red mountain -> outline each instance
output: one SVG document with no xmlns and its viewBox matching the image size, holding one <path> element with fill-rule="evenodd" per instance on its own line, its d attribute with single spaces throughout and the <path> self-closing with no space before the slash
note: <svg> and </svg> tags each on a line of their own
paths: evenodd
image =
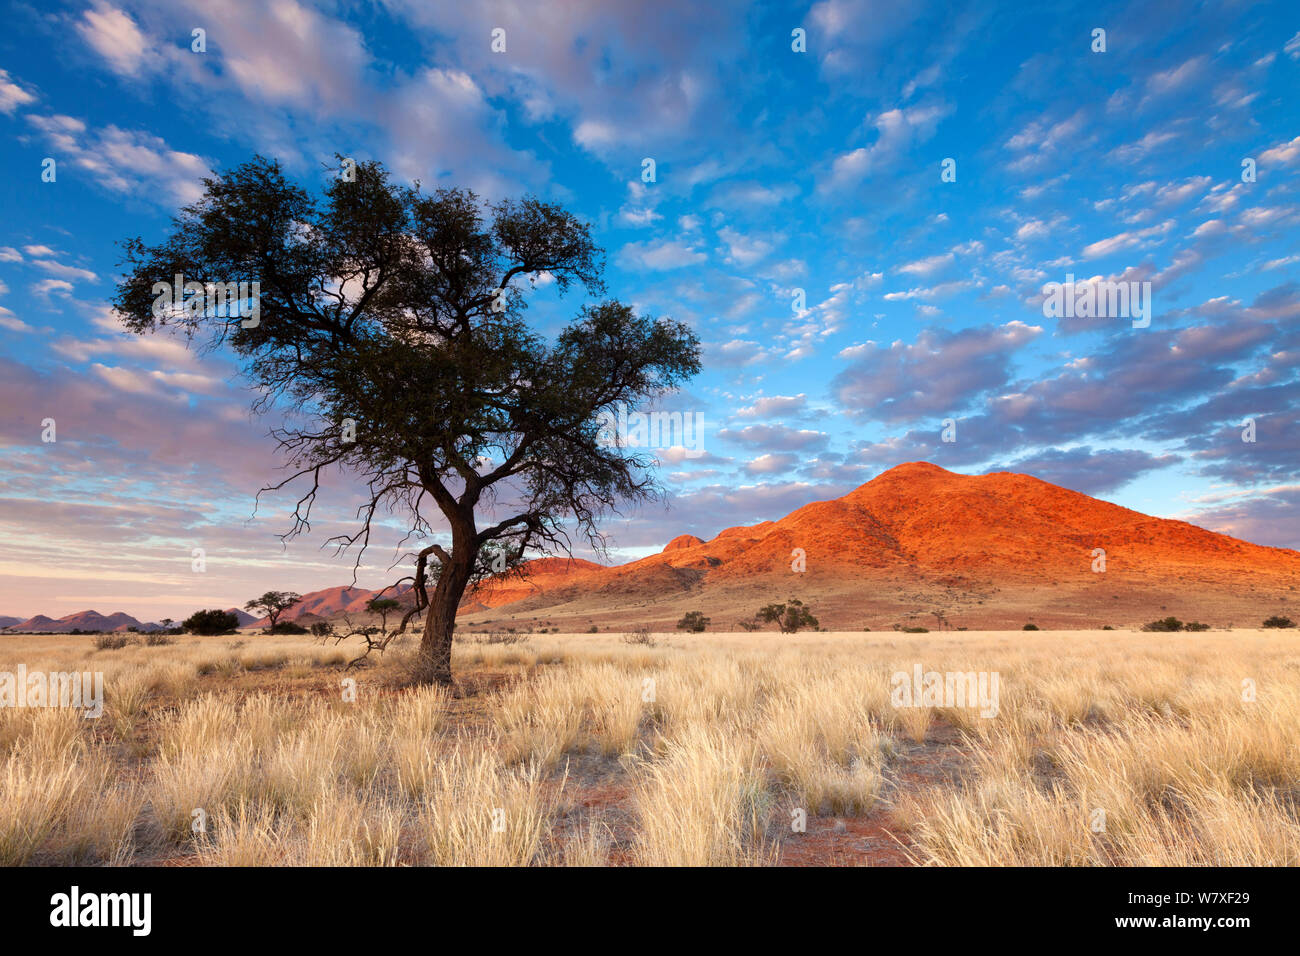
<svg viewBox="0 0 1300 956">
<path fill-rule="evenodd" d="M 764 604 L 794 595 L 813 605 L 824 626 L 877 629 L 899 623 L 1007 628 L 1032 621 L 1043 626 L 1123 626 L 1173 614 L 1217 625 L 1253 626 L 1300 597 L 1300 552 L 1251 544 L 1180 521 L 1155 518 L 1021 474 L 959 475 L 925 462 L 894 467 L 841 498 L 809 504 L 776 521 L 725 529 L 708 542 L 685 534 L 673 539 L 662 552 L 621 566 L 603 567 L 577 561 L 563 572 L 552 562 L 523 582 L 498 589 L 484 588 L 486 608 L 466 620 L 499 619 L 501 611 L 520 621 L 537 620 L 565 625 L 565 618 L 617 627 L 635 622 L 668 626 L 688 609 L 714 616 L 714 626 L 730 628 Z M 1094 570 L 1094 549 L 1105 550 L 1105 571 Z"/>
</svg>

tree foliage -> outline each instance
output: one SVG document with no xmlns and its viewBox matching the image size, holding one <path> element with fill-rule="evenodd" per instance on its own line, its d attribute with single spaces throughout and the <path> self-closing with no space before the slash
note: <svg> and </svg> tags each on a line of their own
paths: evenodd
<svg viewBox="0 0 1300 956">
<path fill-rule="evenodd" d="M 249 600 L 244 606 L 244 610 L 252 612 L 260 612 L 269 619 L 269 630 L 274 631 L 281 615 L 302 600 L 302 596 L 296 592 L 280 591 L 268 591 L 259 597 Z"/>
<path fill-rule="evenodd" d="M 218 609 L 198 610 L 181 624 L 182 629 L 194 634 L 211 636 L 235 632 L 239 625 L 239 621 L 234 613 Z"/>
<path fill-rule="evenodd" d="M 763 623 L 775 623 L 781 633 L 794 633 L 803 628 L 817 628 L 819 623 L 802 601 L 792 598 L 781 604 L 769 604 L 758 611 L 755 616 L 756 621 Z"/>
<path fill-rule="evenodd" d="M 276 162 L 259 157 L 205 183 L 204 196 L 178 213 L 168 236 L 156 246 L 129 239 L 115 306 L 128 330 L 138 333 L 177 328 L 200 348 L 233 350 L 257 395 L 254 410 L 276 409 L 287 417 L 273 432 L 288 460 L 290 474 L 262 491 L 304 484 L 285 538 L 310 530 L 311 508 L 325 478 L 339 468 L 361 479 L 367 490 L 355 531 L 329 539 L 343 551 L 354 547 L 359 567 L 378 513 L 400 513 L 420 547 L 406 556 L 410 573 L 390 587 L 410 581 L 415 599 L 398 628 L 423 611 L 426 623 L 414 675 L 418 682 L 449 682 L 451 637 L 457 607 L 466 588 L 484 576 L 510 572 L 530 554 L 571 553 L 575 540 L 603 552 L 602 517 L 658 493 L 648 456 L 609 439 L 601 425 L 620 406 L 649 401 L 679 386 L 699 370 L 699 339 L 682 322 L 649 318 L 610 298 L 587 304 L 549 340 L 524 321 L 525 292 L 546 281 L 562 294 L 575 285 L 601 295 L 603 259 L 585 224 L 560 207 L 531 197 L 486 204 L 470 191 L 395 185 L 379 162 L 357 163 L 353 177 L 335 177 L 317 197 L 288 179 Z M 197 283 L 260 282 L 257 322 L 213 308 L 155 308 L 154 284 L 178 274 Z"/>
<path fill-rule="evenodd" d="M 702 611 L 689 611 L 676 624 L 677 629 L 695 633 L 704 632 L 709 624 L 711 619 L 703 615 Z"/>
</svg>

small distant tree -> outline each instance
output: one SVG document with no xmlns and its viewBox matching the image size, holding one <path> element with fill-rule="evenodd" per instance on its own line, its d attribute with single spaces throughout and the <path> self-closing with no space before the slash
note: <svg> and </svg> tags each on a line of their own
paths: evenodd
<svg viewBox="0 0 1300 956">
<path fill-rule="evenodd" d="M 699 611 L 689 611 L 676 624 L 677 629 L 696 633 L 705 631 L 711 619 L 705 616 Z"/>
<path fill-rule="evenodd" d="M 198 610 L 181 624 L 182 629 L 194 634 L 209 636 L 231 633 L 235 632 L 239 624 L 238 618 L 232 613 L 218 609 Z"/>
<path fill-rule="evenodd" d="M 332 623 L 325 621 L 320 621 L 312 624 L 310 630 L 312 635 L 317 638 L 326 639 L 334 635 L 334 627 Z"/>
<path fill-rule="evenodd" d="M 1021 630 L 1026 631 L 1038 631 L 1039 627 L 1035 624 L 1031 623 L 1026 623 Z"/>
<path fill-rule="evenodd" d="M 794 633 L 803 628 L 815 628 L 819 626 L 818 620 L 800 600 L 792 598 L 782 604 L 770 604 L 759 610 L 755 616 L 757 621 L 764 623 L 775 623 L 781 633 Z"/>
<path fill-rule="evenodd" d="M 1282 616 L 1271 616 L 1264 620 L 1262 624 L 1263 628 L 1292 628 L 1297 626 L 1290 618 Z"/>
<path fill-rule="evenodd" d="M 248 601 L 244 606 L 245 611 L 255 612 L 259 611 L 269 619 L 269 630 L 274 633 L 279 618 L 283 613 L 302 600 L 302 596 L 296 592 L 278 591 L 268 591 L 259 597 Z"/>
<path fill-rule="evenodd" d="M 366 607 L 369 612 L 380 616 L 382 630 L 387 631 L 387 621 L 388 615 L 402 606 L 399 600 L 391 598 L 374 598 L 367 602 Z"/>
</svg>

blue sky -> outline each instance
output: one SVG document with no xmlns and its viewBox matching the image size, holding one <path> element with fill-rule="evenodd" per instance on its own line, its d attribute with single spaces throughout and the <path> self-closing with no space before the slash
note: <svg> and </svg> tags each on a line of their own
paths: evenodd
<svg viewBox="0 0 1300 956">
<path fill-rule="evenodd" d="M 705 536 L 844 493 L 898 462 L 926 459 L 960 472 L 1021 471 L 1152 514 L 1181 518 L 1261 543 L 1300 548 L 1300 108 L 1300 15 L 1293 4 L 1083 3 L 1034 12 L 1017 5 L 828 1 L 806 4 L 398 2 L 315 5 L 273 2 L 10 5 L 0 47 L 0 396 L 0 615 L 119 609 L 152 617 L 238 602 L 271 585 L 307 590 L 350 580 L 350 562 L 318 547 L 347 524 L 353 499 L 345 485 L 326 503 L 311 539 L 280 547 L 290 498 L 266 499 L 251 522 L 252 493 L 277 473 L 267 419 L 250 420 L 236 367 L 221 355 L 197 357 L 173 339 L 127 337 L 108 310 L 123 238 L 160 239 L 176 206 L 199 195 L 201 177 L 262 152 L 312 186 L 334 175 L 334 154 L 384 161 L 400 179 L 471 187 L 491 199 L 533 193 L 583 215 L 606 251 L 609 291 L 643 311 L 689 321 L 704 343 L 704 373 L 664 407 L 704 415 L 706 456 L 660 453 L 669 503 L 609 524 L 617 559 L 648 553 L 683 531 Z M 1152 282 L 1152 323 L 1046 318 L 1041 287 L 1070 275 Z M 582 304 L 541 289 L 529 315 L 553 330 Z M 368 555 L 361 584 L 387 583 L 392 550 Z M 57 442 L 41 442 L 42 419 L 56 419 Z M 1240 441 L 1244 419 L 1256 420 L 1256 443 Z M 957 421 L 956 442 L 939 440 L 947 418 Z M 192 572 L 192 549 L 204 548 L 206 571 Z M 1256 181 L 1242 182 L 1242 159 L 1255 160 Z M 806 31 L 806 53 L 792 50 L 793 29 Z M 44 159 L 56 160 L 56 181 L 41 181 Z M 493 29 L 505 29 L 505 52 L 492 51 Z M 205 30 L 206 52 L 192 50 L 193 29 Z M 1105 29 L 1106 51 L 1092 51 L 1094 29 Z M 941 181 L 941 162 L 951 158 L 957 179 Z M 644 159 L 655 160 L 655 182 L 642 181 Z"/>
</svg>

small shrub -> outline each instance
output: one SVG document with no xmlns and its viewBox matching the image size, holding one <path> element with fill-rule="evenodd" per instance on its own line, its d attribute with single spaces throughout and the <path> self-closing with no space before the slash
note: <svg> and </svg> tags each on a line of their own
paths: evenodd
<svg viewBox="0 0 1300 956">
<path fill-rule="evenodd" d="M 175 640 L 164 632 L 155 632 L 147 635 L 145 639 L 146 646 L 154 647 L 155 646 L 166 646 L 175 644 Z"/>
<path fill-rule="evenodd" d="M 1262 627 L 1267 628 L 1292 628 L 1297 626 L 1290 618 L 1281 616 L 1271 616 L 1263 621 Z"/>
<path fill-rule="evenodd" d="M 129 644 L 134 643 L 133 639 L 123 634 L 108 633 L 106 634 L 101 634 L 94 639 L 94 646 L 99 650 L 113 650 L 123 648 Z"/>
<path fill-rule="evenodd" d="M 512 645 L 526 642 L 531 638 L 526 634 L 516 634 L 513 628 L 505 630 L 498 629 L 489 631 L 475 639 L 475 643 L 493 645 Z"/>
<path fill-rule="evenodd" d="M 273 625 L 266 630 L 266 634 L 273 634 L 278 635 L 282 634 L 295 635 L 308 634 L 310 629 L 292 621 L 281 621 Z"/>
<path fill-rule="evenodd" d="M 1026 623 L 1021 630 L 1026 631 L 1036 631 L 1040 630 L 1036 624 L 1030 623 Z"/>
<path fill-rule="evenodd" d="M 1114 630 L 1113 626 L 1108 625 L 1104 625 L 1101 630 Z"/>
<path fill-rule="evenodd" d="M 591 625 L 588 629 L 587 633 L 597 633 L 600 631 L 596 625 Z"/>
<path fill-rule="evenodd" d="M 676 629 L 697 633 L 705 631 L 711 619 L 705 616 L 699 611 L 689 611 L 676 624 Z"/>
<path fill-rule="evenodd" d="M 623 634 L 622 642 L 634 645 L 656 646 L 656 642 L 652 637 L 648 629 L 649 628 L 641 627 Z"/>
<path fill-rule="evenodd" d="M 1170 616 L 1143 625 L 1141 630 L 1145 632 L 1176 632 L 1184 629 L 1184 624 L 1175 617 Z"/>
<path fill-rule="evenodd" d="M 1197 622 L 1191 622 L 1185 625 L 1185 630 L 1193 632 L 1202 632 L 1210 630 L 1210 625 L 1205 623 Z"/>
<path fill-rule="evenodd" d="M 923 626 L 905 626 L 900 628 L 903 633 L 929 633 L 929 629 Z"/>
</svg>

